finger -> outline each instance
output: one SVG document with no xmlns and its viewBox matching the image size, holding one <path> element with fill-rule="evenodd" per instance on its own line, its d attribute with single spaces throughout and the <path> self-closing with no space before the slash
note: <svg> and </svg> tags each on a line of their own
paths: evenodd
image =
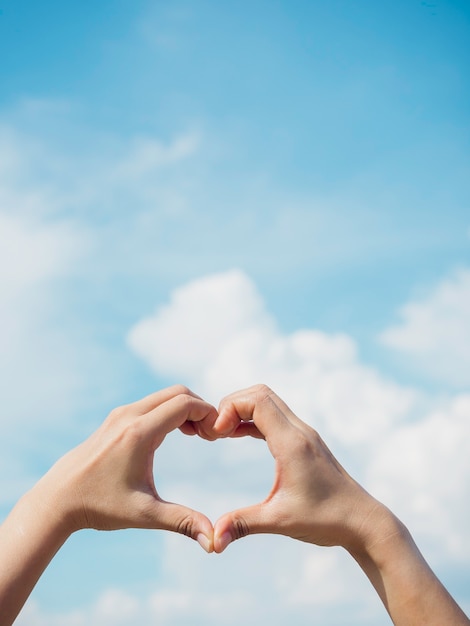
<svg viewBox="0 0 470 626">
<path fill-rule="evenodd" d="M 155 507 L 155 527 L 160 529 L 172 531 L 185 535 L 197 541 L 206 552 L 213 552 L 213 527 L 211 522 L 206 516 L 199 512 L 179 504 L 163 501 L 159 501 Z"/>
<path fill-rule="evenodd" d="M 238 427 L 242 419 L 233 405 L 229 401 L 226 397 L 219 405 L 218 416 L 213 426 L 213 431 L 216 436 L 221 437 L 229 437 Z"/>
<path fill-rule="evenodd" d="M 186 394 L 179 394 L 164 402 L 142 417 L 142 433 L 144 437 L 158 436 L 163 437 L 168 433 L 175 429 L 180 427 L 187 421 L 198 422 L 205 419 L 216 419 L 217 412 L 215 407 L 195 396 Z"/>
<path fill-rule="evenodd" d="M 137 415 L 142 415 L 152 410 L 158 406 L 179 395 L 190 395 L 196 398 L 202 399 L 201 398 L 184 385 L 177 384 L 155 392 L 131 404 L 131 405 Z"/>
<path fill-rule="evenodd" d="M 202 438 L 211 441 L 217 440 L 220 436 L 214 429 L 214 424 L 218 418 L 218 412 L 212 412 L 205 418 L 197 422 L 193 422 L 195 431 Z"/>
<path fill-rule="evenodd" d="M 187 421 L 178 428 L 185 434 L 192 436 L 197 435 L 202 438 L 206 440 L 213 441 L 219 438 L 212 430 L 207 428 L 207 426 L 204 426 L 205 420 L 202 420 L 197 422 L 191 421 Z M 215 420 L 214 416 L 209 418 L 213 421 Z"/>
<path fill-rule="evenodd" d="M 261 439 L 265 439 L 264 435 L 260 432 L 256 425 L 252 422 L 243 422 L 238 424 L 234 431 L 227 436 L 231 438 L 236 438 L 249 436 L 255 438 Z"/>
<path fill-rule="evenodd" d="M 256 427 L 266 440 L 273 454 L 279 449 L 294 429 L 307 427 L 304 423 L 296 417 L 285 403 L 270 389 L 264 385 L 258 385 L 245 390 L 241 391 L 224 398 L 219 405 L 219 413 L 222 425 L 228 429 L 229 425 L 234 432 L 237 423 L 253 421 Z M 217 422 L 213 428 L 217 430 Z"/>
<path fill-rule="evenodd" d="M 239 509 L 226 514 L 217 520 L 214 526 L 214 538 L 213 545 L 215 553 L 220 553 L 224 551 L 227 546 L 234 541 L 250 534 L 263 533 L 275 533 L 276 529 L 273 523 L 272 506 L 270 500 L 266 502 Z"/>
<path fill-rule="evenodd" d="M 238 438 L 248 436 L 264 440 L 265 438 L 253 422 L 242 422 L 238 421 L 235 426 L 228 432 L 227 430 L 224 434 L 220 434 L 211 427 L 207 427 L 207 418 L 198 422 L 186 422 L 179 428 L 183 433 L 189 435 L 194 435 L 196 434 L 205 440 L 214 441 L 220 438 Z M 210 418 L 213 422 L 213 417 Z"/>
<path fill-rule="evenodd" d="M 195 422 L 187 421 L 185 421 L 179 428 L 182 433 L 186 435 L 193 436 L 198 434 L 198 433 L 195 426 Z"/>
</svg>

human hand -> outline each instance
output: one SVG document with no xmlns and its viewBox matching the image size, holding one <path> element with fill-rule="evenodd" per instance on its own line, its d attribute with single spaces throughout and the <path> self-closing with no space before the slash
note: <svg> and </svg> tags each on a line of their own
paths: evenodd
<svg viewBox="0 0 470 626">
<path fill-rule="evenodd" d="M 237 437 L 246 435 L 264 437 L 275 460 L 275 476 L 272 490 L 264 502 L 228 513 L 220 518 L 214 526 L 214 550 L 221 553 L 230 542 L 249 534 L 260 533 L 271 533 L 282 534 L 304 541 L 325 546 L 340 545 L 352 550 L 356 542 L 366 540 L 361 534 L 364 520 L 374 511 L 385 509 L 356 482 L 349 475 L 334 457 L 316 431 L 296 417 L 283 401 L 267 387 L 260 385 L 235 393 L 223 399 L 219 407 L 219 419 L 205 430 L 212 433 L 212 437 L 221 436 Z M 195 427 L 202 428 L 202 422 Z"/>
<path fill-rule="evenodd" d="M 38 483 L 20 499 L 0 527 L 0 552 L 2 559 L 0 570 L 0 612 L 2 625 L 11 626 L 31 591 L 52 558 L 72 533 L 83 528 L 110 530 L 125 528 L 142 528 L 165 529 L 180 532 L 197 540 L 206 551 L 213 551 L 213 527 L 208 517 L 182 505 L 162 501 L 156 489 L 153 474 L 153 459 L 155 451 L 170 431 L 183 425 L 204 420 L 209 432 L 217 416 L 216 409 L 182 386 L 175 386 L 151 395 L 137 402 L 113 410 L 101 426 L 83 443 L 60 459 Z"/>
<path fill-rule="evenodd" d="M 45 499 L 54 498 L 58 512 L 72 531 L 84 528 L 107 530 L 127 528 L 150 528 L 177 531 L 198 540 L 205 551 L 212 551 L 213 526 L 206 516 L 182 505 L 166 502 L 160 498 L 154 483 L 153 470 L 154 453 L 169 432 L 183 425 L 204 420 L 207 425 L 213 423 L 217 416 L 216 409 L 182 386 L 174 386 L 148 396 L 134 403 L 114 409 L 100 427 L 83 443 L 60 459 L 35 487 Z"/>
<path fill-rule="evenodd" d="M 252 533 L 269 533 L 282 534 L 304 541 L 324 546 L 341 545 L 351 553 L 371 582 L 396 626 L 438 626 L 445 624 L 468 626 L 470 622 L 425 561 L 405 526 L 383 505 L 366 492 L 340 465 L 317 433 L 293 414 L 286 404 L 266 386 L 260 385 L 229 395 L 219 404 L 219 419 L 198 425 L 210 436 L 264 436 L 275 461 L 275 475 L 273 487 L 264 502 L 225 514 L 214 525 L 214 551 L 220 553 L 234 540 Z"/>
</svg>

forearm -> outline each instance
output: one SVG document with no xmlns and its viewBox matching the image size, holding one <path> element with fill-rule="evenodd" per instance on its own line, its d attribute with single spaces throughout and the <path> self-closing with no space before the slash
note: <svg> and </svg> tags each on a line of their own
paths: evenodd
<svg viewBox="0 0 470 626">
<path fill-rule="evenodd" d="M 368 540 L 362 548 L 350 550 L 381 598 L 395 626 L 441 626 L 446 623 L 455 626 L 468 626 L 470 622 L 433 572 L 418 549 L 406 527 L 384 507 L 378 511 L 378 520 L 369 519 L 369 525 L 376 523 L 374 531 L 369 533 Z"/>
<path fill-rule="evenodd" d="M 0 528 L 0 613 L 2 626 L 8 626 L 13 623 L 35 585 L 53 557 L 69 536 L 70 532 L 61 517 L 60 508 L 54 500 L 47 497 L 39 484 L 24 496 L 16 505 Z"/>
</svg>

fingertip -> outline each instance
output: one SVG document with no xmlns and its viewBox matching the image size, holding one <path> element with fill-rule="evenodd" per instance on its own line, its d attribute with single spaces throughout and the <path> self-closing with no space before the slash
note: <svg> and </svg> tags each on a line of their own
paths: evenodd
<svg viewBox="0 0 470 626">
<path fill-rule="evenodd" d="M 214 526 L 213 538 L 214 552 L 218 554 L 222 553 L 235 538 L 232 532 L 232 520 L 230 514 L 226 514 L 217 520 Z"/>
<path fill-rule="evenodd" d="M 230 437 L 236 438 L 249 436 L 255 438 L 265 440 L 265 436 L 260 432 L 256 425 L 252 422 L 242 422 L 230 433 Z"/>
<path fill-rule="evenodd" d="M 217 420 L 214 424 L 212 429 L 215 434 L 218 438 L 227 437 L 230 435 L 233 429 L 231 425 L 223 421 Z"/>
<path fill-rule="evenodd" d="M 214 536 L 214 551 L 219 554 L 223 552 L 229 544 L 233 541 L 233 537 L 229 531 L 225 531 L 221 536 Z"/>
<path fill-rule="evenodd" d="M 199 535 L 203 535 L 208 541 L 203 543 L 210 546 L 210 551 L 213 551 L 214 533 L 214 528 L 212 522 L 204 515 L 200 512 L 198 519 L 198 529 L 196 533 L 196 540 L 200 541 L 199 540 Z"/>
<path fill-rule="evenodd" d="M 200 546 L 208 553 L 212 553 L 214 550 L 214 545 L 213 536 L 209 537 L 205 534 L 201 532 L 197 535 L 196 539 Z"/>
<path fill-rule="evenodd" d="M 214 540 L 214 530 L 213 525 L 209 518 L 197 511 L 175 503 L 164 501 L 160 501 L 155 509 L 155 512 L 158 518 L 156 528 L 177 532 L 190 538 L 198 542 L 203 549 L 208 553 L 213 552 Z"/>
<path fill-rule="evenodd" d="M 217 435 L 219 437 L 227 437 L 235 430 L 239 423 L 238 417 L 230 413 L 231 412 L 220 407 L 218 415 L 213 425 L 213 430 Z"/>
</svg>

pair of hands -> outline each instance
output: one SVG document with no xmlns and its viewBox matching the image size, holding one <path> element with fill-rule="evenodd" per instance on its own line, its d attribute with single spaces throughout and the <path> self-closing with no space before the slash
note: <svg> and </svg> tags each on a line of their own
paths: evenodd
<svg viewBox="0 0 470 626">
<path fill-rule="evenodd" d="M 109 530 L 133 527 L 162 529 L 180 532 L 197 540 L 207 552 L 222 552 L 231 541 L 253 533 L 277 533 L 320 545 L 341 545 L 351 550 L 358 541 L 365 541 L 367 537 L 359 537 L 363 521 L 379 504 L 345 472 L 316 432 L 294 415 L 281 399 L 265 386 L 259 385 L 230 395 L 221 401 L 218 410 L 185 387 L 174 386 L 148 396 L 137 402 L 113 410 L 98 430 L 83 443 L 59 460 L 40 482 L 46 501 L 54 494 L 56 512 L 70 533 L 83 528 Z M 250 436 L 265 439 L 275 462 L 275 473 L 273 486 L 267 498 L 261 503 L 225 514 L 213 525 L 206 516 L 183 505 L 161 500 L 155 485 L 153 473 L 153 455 L 168 433 L 177 428 L 187 435 L 197 435 L 210 440 L 226 437 Z"/>
<path fill-rule="evenodd" d="M 470 626 L 470 622 L 434 574 L 420 553 L 408 531 L 391 512 L 360 487 L 343 469 L 314 430 L 298 419 L 272 391 L 261 385 L 227 396 L 216 409 L 184 387 L 175 386 L 113 411 L 98 430 L 83 443 L 60 459 L 51 469 L 15 506 L 0 528 L 0 552 L 2 559 L 0 570 L 0 612 L 2 624 L 11 625 L 47 565 L 72 532 L 84 528 L 109 530 L 129 527 L 163 529 L 180 532 L 197 540 L 207 552 L 222 552 L 231 541 L 252 533 L 277 533 L 320 545 L 340 545 L 348 550 L 371 581 L 396 626 L 440 626 L 444 624 Z M 154 483 L 153 468 L 154 453 L 169 432 L 177 428 L 189 435 L 198 435 L 207 439 L 249 436 L 264 438 L 275 460 L 274 485 L 264 502 L 225 514 L 213 525 L 206 516 L 183 505 L 166 502 L 160 498 Z"/>
<path fill-rule="evenodd" d="M 0 552 L 2 559 L 0 570 L 0 615 L 5 626 L 12 624 L 34 586 L 51 559 L 71 533 L 82 528 L 109 530 L 129 527 L 163 529 L 180 532 L 197 540 L 207 552 L 222 552 L 231 541 L 252 533 L 277 533 L 315 544 L 343 546 L 350 552 L 372 583 L 396 626 L 440 626 L 444 624 L 470 626 L 470 622 L 431 570 L 405 527 L 388 509 L 373 498 L 345 472 L 316 432 L 304 423 L 268 388 L 259 385 L 223 398 L 218 410 L 184 387 L 175 386 L 113 411 L 98 430 L 83 443 L 60 459 L 51 469 L 17 504 L 0 528 Z M 189 435 L 198 435 L 206 439 L 250 436 L 264 438 L 275 460 L 274 487 L 263 502 L 225 514 L 213 525 L 206 516 L 183 505 L 166 502 L 160 498 L 154 483 L 153 468 L 154 453 L 169 432 L 177 428 Z"/>
</svg>

